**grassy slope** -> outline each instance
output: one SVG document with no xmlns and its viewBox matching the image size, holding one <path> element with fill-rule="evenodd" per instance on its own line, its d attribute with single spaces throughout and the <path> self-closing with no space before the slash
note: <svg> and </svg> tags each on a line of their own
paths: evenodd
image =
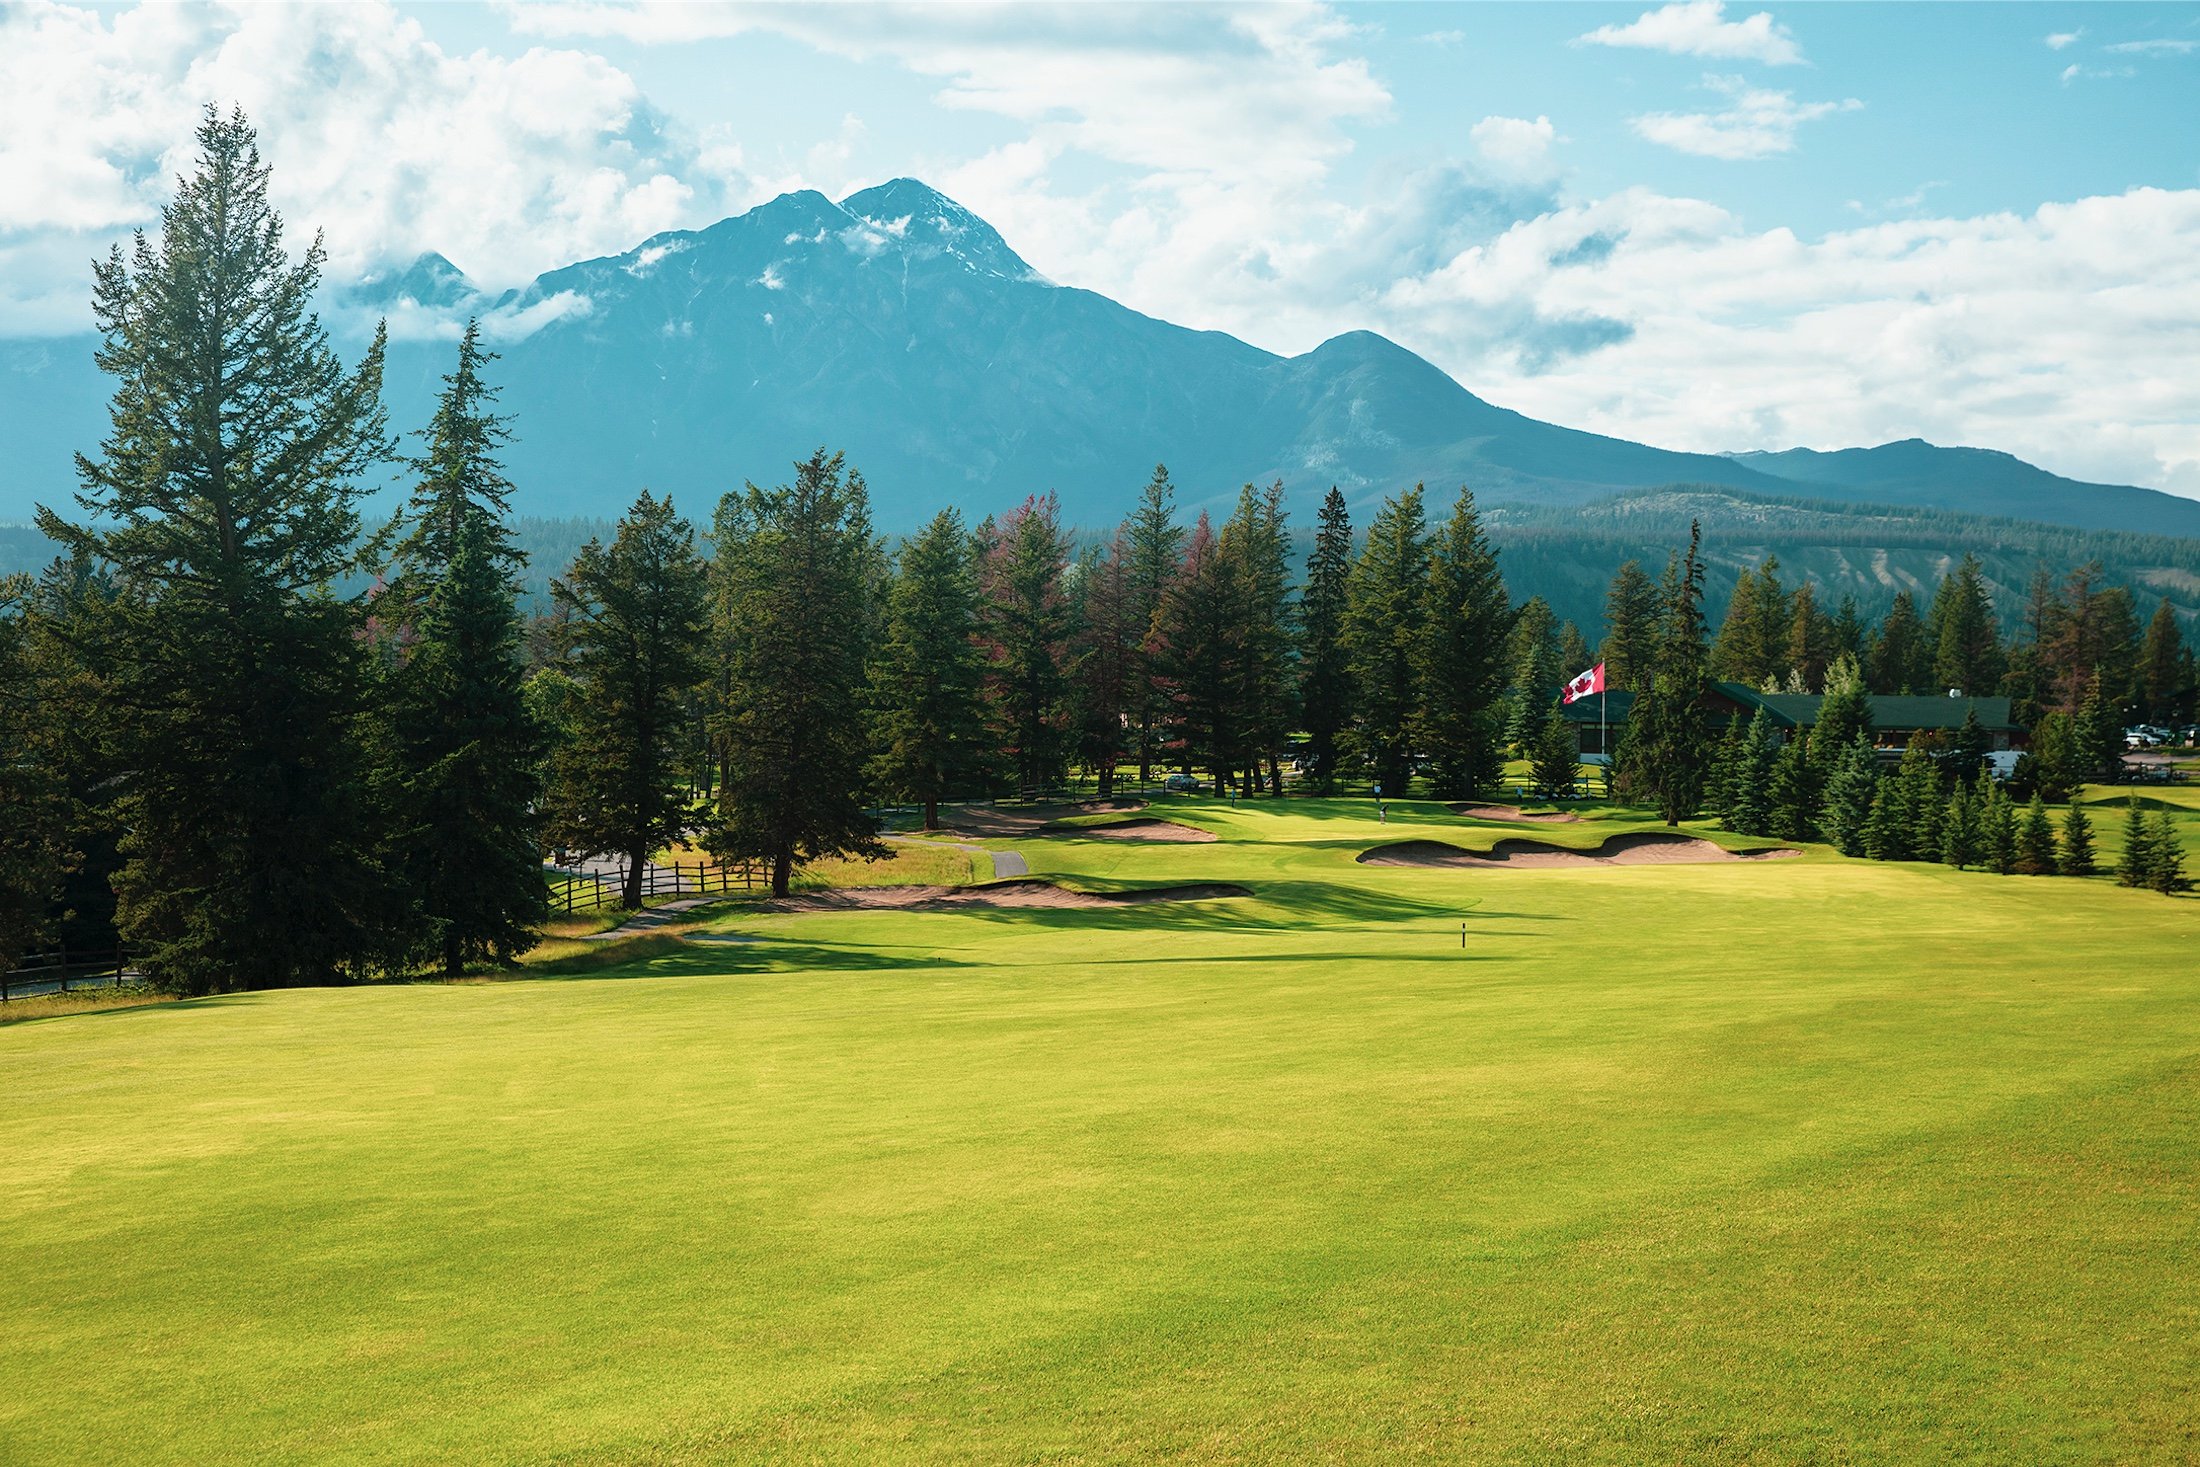
<svg viewBox="0 0 2200 1467">
<path fill-rule="evenodd" d="M 1123 909 L 716 918 L 762 942 L 673 949 L 616 978 L 257 995 L 26 1024 L 0 1031 L 11 1121 L 1 1144 L 0 1459 L 208 1460 L 1188 1459 L 2190 1461 L 2200 1446 L 2200 1289 L 2189 1263 L 2200 1192 L 2200 904 L 2086 884 L 1812 858 L 1758 865 L 1471 873 L 1355 867 L 1367 844 L 1425 836 L 1479 845 L 1516 831 L 1399 803 L 1382 827 L 1358 803 L 1270 810 L 1172 801 L 1155 810 L 1235 837 L 1208 847 L 1026 839 L 1034 868 L 1095 885 L 1240 879 L 1256 900 Z M 1528 832 L 1593 845 L 1610 824 Z"/>
</svg>

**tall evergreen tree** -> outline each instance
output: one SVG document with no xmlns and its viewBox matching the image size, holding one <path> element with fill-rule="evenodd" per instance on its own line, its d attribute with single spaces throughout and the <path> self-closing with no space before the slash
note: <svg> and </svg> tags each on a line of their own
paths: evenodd
<svg viewBox="0 0 2200 1467">
<path fill-rule="evenodd" d="M 570 716 L 584 737 L 554 747 L 546 803 L 546 838 L 561 849 L 626 858 L 625 906 L 642 905 L 647 862 L 654 851 L 685 836 L 695 815 L 679 764 L 691 698 L 704 677 L 705 569 L 695 550 L 693 527 L 677 514 L 670 497 L 659 499 L 645 490 L 619 524 L 610 547 L 593 538 L 582 548 L 565 577 L 551 581 L 553 598 L 566 619 L 567 654 L 563 666 L 575 684 Z M 729 527 L 720 523 L 721 546 Z"/>
<path fill-rule="evenodd" d="M 866 485 L 839 454 L 820 448 L 795 467 L 794 481 L 765 491 L 750 483 L 718 517 L 718 571 L 728 587 L 731 704 L 729 775 L 706 839 L 715 855 L 768 861 L 773 895 L 786 896 L 796 868 L 819 858 L 884 854 L 862 800 L 867 753 L 863 719 L 874 549 Z M 951 690 L 931 705 L 949 728 L 966 716 L 948 709 Z M 953 624 L 954 607 L 938 612 L 938 621 Z M 935 542 L 951 558 L 960 549 Z"/>
<path fill-rule="evenodd" d="M 1773 821 L 1773 776 L 1781 752 L 1777 734 L 1762 707 L 1755 712 L 1742 735 L 1727 794 L 1726 827 L 1740 834 L 1759 836 L 1771 833 Z"/>
<path fill-rule="evenodd" d="M 981 549 L 979 619 L 981 640 L 988 653 L 987 693 L 1001 747 L 1021 789 L 1035 790 L 1057 783 L 1065 772 L 1068 686 L 1065 670 L 1073 626 L 1064 581 L 1069 551 L 1060 527 L 1058 499 L 1051 495 L 1029 498 L 995 527 Z M 1143 665 L 1152 666 L 1152 641 L 1146 638 Z M 1157 722 L 1144 731 L 1150 737 L 1159 727 Z"/>
<path fill-rule="evenodd" d="M 1505 654 L 1515 615 L 1471 492 L 1463 487 L 1451 515 L 1430 546 L 1427 600 L 1416 668 L 1422 695 L 1419 744 L 1432 758 L 1434 791 L 1439 799 L 1464 799 L 1498 780 L 1503 764 L 1498 702 L 1507 678 Z M 1539 647 L 1534 655 L 1538 662 L 1555 661 L 1555 648 Z M 1545 607 L 1545 640 L 1551 630 Z"/>
<path fill-rule="evenodd" d="M 2013 804 L 2006 792 L 1990 775 L 1981 775 L 1975 803 L 1980 807 L 1980 844 L 1982 860 L 1998 874 L 2007 875 L 2015 872 L 2019 855 L 2018 825 Z"/>
<path fill-rule="evenodd" d="M 56 709 L 34 670 L 27 623 L 31 586 L 28 576 L 0 576 L 0 973 L 12 969 L 26 952 L 43 945 L 53 933 L 52 908 L 62 893 L 67 872 L 76 854 L 70 844 L 67 776 L 52 756 Z"/>
<path fill-rule="evenodd" d="M 1193 526 L 1180 572 L 1164 594 L 1151 645 L 1171 701 L 1170 725 L 1177 737 L 1186 771 L 1205 765 L 1216 777 L 1218 788 L 1227 787 L 1242 768 L 1246 733 L 1238 687 L 1243 650 L 1243 631 L 1233 569 L 1204 511 Z"/>
<path fill-rule="evenodd" d="M 1560 716 L 1548 700 L 1544 705 L 1541 725 L 1529 742 L 1532 787 L 1539 800 L 1558 800 L 1575 798 L 1579 772 L 1578 736 L 1574 725 Z"/>
<path fill-rule="evenodd" d="M 1095 776 L 1099 799 L 1113 799 L 1118 769 L 1129 748 L 1127 725 L 1133 670 L 1141 665 L 1145 628 L 1133 627 L 1129 607 L 1129 576 L 1126 529 L 1120 528 L 1106 546 L 1081 557 L 1075 569 L 1072 619 L 1074 626 L 1069 666 L 1071 743 L 1077 761 Z"/>
<path fill-rule="evenodd" d="M 1990 740 L 1978 716 L 1975 703 L 1967 703 L 1964 720 L 1950 740 L 1943 762 L 1947 776 L 1958 781 L 1966 782 L 1976 779 L 1980 773 L 1990 746 Z"/>
<path fill-rule="evenodd" d="M 1743 571 L 1711 652 L 1711 666 L 1716 676 L 1755 687 L 1785 675 L 1790 616 L 1789 599 L 1781 584 L 1777 556 L 1768 556 L 1755 572 Z"/>
<path fill-rule="evenodd" d="M 1966 553 L 1956 569 L 1943 579 L 1934 599 L 1930 619 L 1931 641 L 1934 648 L 1933 674 L 1942 687 L 1976 695 L 1992 692 L 2001 676 L 2001 648 L 1991 598 L 1987 589 L 1982 566 L 1975 554 Z"/>
<path fill-rule="evenodd" d="M 2111 777 L 2121 764 L 2125 748 L 2121 722 L 2100 681 L 2096 679 L 2086 690 L 2072 727 L 2076 771 L 2081 781 Z"/>
<path fill-rule="evenodd" d="M 1866 831 L 1878 782 L 1875 757 L 1868 736 L 1858 735 L 1847 744 L 1826 780 L 1819 825 L 1825 836 L 1844 856 L 1857 857 L 1866 853 Z"/>
<path fill-rule="evenodd" d="M 1383 502 L 1350 575 L 1343 639 L 1356 698 L 1356 718 L 1345 740 L 1347 755 L 1390 794 L 1403 797 L 1412 771 L 1414 731 L 1421 705 L 1419 678 L 1429 582 L 1429 555 L 1421 486 Z"/>
<path fill-rule="evenodd" d="M 1561 627 L 1559 637 L 1559 663 L 1561 681 L 1590 669 L 1595 659 L 1580 628 L 1569 619 Z"/>
<path fill-rule="evenodd" d="M 2018 832 L 2015 870 L 2018 874 L 2037 875 L 2051 875 L 2056 873 L 2058 864 L 2054 830 L 2043 799 L 2036 792 L 2031 798 Z"/>
<path fill-rule="evenodd" d="M 1867 674 L 1871 690 L 1882 695 L 1921 694 L 1931 690 L 1933 648 L 1927 644 L 1926 633 L 1908 590 L 1897 591 L 1873 645 Z"/>
<path fill-rule="evenodd" d="M 1327 794 L 1335 785 L 1343 733 L 1349 728 L 1354 700 L 1344 637 L 1352 562 L 1352 534 L 1347 505 L 1341 493 L 1333 486 L 1324 498 L 1301 601 L 1302 610 L 1299 703 L 1307 739 L 1304 763 L 1316 790 Z"/>
<path fill-rule="evenodd" d="M 1789 676 L 1800 680 L 1806 692 L 1819 692 L 1824 686 L 1829 663 L 1836 654 L 1832 622 L 1818 606 L 1814 587 L 1807 580 L 1793 593 L 1781 660 Z"/>
<path fill-rule="evenodd" d="M 2061 843 L 2057 867 L 2062 875 L 2077 877 L 2093 876 L 2097 868 L 2091 824 L 2082 806 L 2073 800 L 2066 812 L 2061 833 Z"/>
<path fill-rule="evenodd" d="M 1283 484 L 1278 480 L 1265 489 L 1245 485 L 1236 508 L 1219 536 L 1219 549 L 1231 579 L 1238 621 L 1235 693 L 1244 754 L 1249 763 L 1248 792 L 1267 786 L 1272 794 L 1282 795 L 1281 749 L 1294 723 L 1295 633 Z"/>
<path fill-rule="evenodd" d="M 2173 818 L 2167 808 L 2156 812 L 2151 823 L 2151 849 L 2147 872 L 2147 884 L 2152 890 L 2168 895 L 2190 890 L 2192 885 L 2185 872 L 2183 852 Z"/>
<path fill-rule="evenodd" d="M 1165 466 L 1158 464 L 1127 524 L 1127 580 L 1126 620 L 1136 629 L 1138 654 L 1133 666 L 1130 691 L 1134 740 L 1141 786 L 1150 779 L 1170 701 L 1162 672 L 1144 653 L 1164 593 L 1176 579 L 1182 559 L 1186 531 L 1174 519 L 1174 488 Z"/>
<path fill-rule="evenodd" d="M 2155 829 L 2135 794 L 2127 797 L 2121 860 L 2118 867 L 2118 884 L 2128 887 L 2145 888 L 2151 884 L 2156 866 Z"/>
<path fill-rule="evenodd" d="M 1981 808 L 1970 786 L 1958 783 L 1948 797 L 1941 824 L 1941 844 L 1937 858 L 1944 864 L 1963 870 L 1980 861 L 1982 853 Z"/>
<path fill-rule="evenodd" d="M 1810 735 L 1799 729 L 1780 748 L 1774 762 L 1769 785 L 1770 833 L 1785 839 L 1804 841 L 1818 839 L 1816 818 L 1821 796 L 1820 779 L 1810 749 Z"/>
<path fill-rule="evenodd" d="M 1845 655 L 1861 664 L 1866 654 L 1868 643 L 1867 628 L 1853 595 L 1845 593 L 1830 624 L 1830 652 L 1836 658 Z"/>
<path fill-rule="evenodd" d="M 1563 666 L 1557 619 L 1543 596 L 1534 595 L 1516 611 L 1506 654 L 1505 741 L 1525 750 L 1540 735 L 1550 703 L 1568 673 L 1560 671 Z"/>
<path fill-rule="evenodd" d="M 1622 564 L 1611 583 L 1606 600 L 1606 619 L 1608 630 L 1601 649 L 1609 687 L 1633 690 L 1647 688 L 1654 668 L 1660 611 L 1658 587 L 1632 558 Z"/>
<path fill-rule="evenodd" d="M 1651 683 L 1635 700 L 1616 758 L 1616 774 L 1631 796 L 1656 806 L 1669 826 L 1693 814 L 1702 799 L 1711 753 L 1703 701 L 1708 688 L 1702 602 L 1704 570 L 1700 556 L 1701 524 L 1693 521 L 1687 554 L 1670 561 L 1661 590 L 1663 608 Z"/>
<path fill-rule="evenodd" d="M 2182 718 L 2189 703 L 2185 684 L 2186 658 L 2175 610 L 2166 598 L 2160 601 L 2147 627 L 2140 661 L 2144 710 L 2147 718 L 2160 723 L 2172 723 Z"/>
<path fill-rule="evenodd" d="M 512 544 L 505 515 L 509 487 L 496 454 L 510 435 L 482 369 L 496 358 L 481 347 L 478 323 L 469 322 L 427 434 L 398 557 L 394 614 L 411 618 L 393 677 L 387 719 L 395 769 L 394 867 L 403 872 L 445 973 L 455 976 L 474 962 L 508 963 L 532 946 L 544 906 L 538 814 L 546 743 L 526 704 L 515 574 L 525 561 Z"/>
<path fill-rule="evenodd" d="M 1842 652 L 1827 667 L 1823 685 L 1825 690 L 1812 734 L 1812 746 L 1827 766 L 1841 759 L 1860 736 L 1868 742 L 1874 719 L 1860 669 L 1852 656 Z"/>
<path fill-rule="evenodd" d="M 357 500 L 364 476 L 392 453 L 379 400 L 383 348 L 380 333 L 356 370 L 344 370 L 312 313 L 324 253 L 318 239 L 293 261 L 248 121 L 208 109 L 197 131 L 197 163 L 164 210 L 158 244 L 140 231 L 128 259 L 118 247 L 95 270 L 100 367 L 116 379 L 109 434 L 97 459 L 78 456 L 79 503 L 94 519 L 80 528 L 41 507 L 38 521 L 49 536 L 110 567 L 116 584 L 111 709 L 118 767 L 129 771 L 115 813 L 126 832 L 118 917 L 154 982 L 186 994 L 331 981 L 388 963 L 410 940 L 378 859 L 371 780 L 360 733 L 367 688 L 359 605 L 331 588 L 360 563 Z"/>
<path fill-rule="evenodd" d="M 941 800 L 978 791 L 988 746 L 979 696 L 985 663 L 976 643 L 976 584 L 970 542 L 958 513 L 952 508 L 942 511 L 903 546 L 886 605 L 884 641 L 869 672 L 875 736 L 871 773 L 884 794 L 921 804 L 925 831 L 938 830 Z M 1122 646 L 1120 638 L 1092 651 L 1094 659 L 1113 654 L 1108 723 L 1119 729 Z"/>
</svg>

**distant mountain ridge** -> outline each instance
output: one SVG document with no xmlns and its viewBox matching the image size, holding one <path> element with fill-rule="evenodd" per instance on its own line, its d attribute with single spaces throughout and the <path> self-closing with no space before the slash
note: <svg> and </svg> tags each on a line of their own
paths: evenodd
<svg viewBox="0 0 2200 1467">
<path fill-rule="evenodd" d="M 1107 525 L 1122 517 L 1156 461 L 1168 463 L 1187 508 L 1226 506 L 1241 483 L 1282 478 L 1302 515 L 1333 482 L 1360 506 L 1418 480 L 1442 494 L 1465 482 L 1489 503 L 1580 504 L 1628 491 L 1682 483 L 2009 515 L 2086 528 L 2200 536 L 2200 503 L 2137 487 L 2078 484 L 2001 454 L 1910 443 L 1832 453 L 1684 454 L 1540 422 L 1482 400 L 1424 359 L 1373 332 L 1347 332 L 1298 357 L 1281 357 L 1224 334 L 1180 327 L 1038 275 L 986 221 L 917 180 L 898 179 L 835 201 L 813 191 L 793 192 L 700 230 L 660 233 L 622 254 L 574 263 L 491 300 L 439 254 L 331 294 L 329 320 L 354 333 L 382 313 L 407 332 L 481 313 L 502 341 L 496 375 L 518 432 L 507 459 L 522 511 L 546 515 L 615 515 L 646 485 L 698 512 L 743 479 L 774 480 L 820 442 L 843 449 L 869 480 L 881 529 L 905 530 L 950 503 L 978 516 L 1052 489 L 1071 524 Z M 106 386 L 89 367 L 90 339 L 0 343 L 0 461 L 17 467 L 0 482 L 0 518 L 24 518 L 33 500 L 63 500 L 73 485 L 69 454 L 103 437 Z M 447 341 L 414 339 L 393 345 L 385 387 L 395 427 L 420 427 L 450 352 Z"/>
</svg>

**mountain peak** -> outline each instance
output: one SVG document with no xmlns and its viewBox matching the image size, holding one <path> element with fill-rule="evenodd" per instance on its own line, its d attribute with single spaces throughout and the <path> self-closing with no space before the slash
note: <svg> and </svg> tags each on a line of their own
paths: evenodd
<svg viewBox="0 0 2200 1467">
<path fill-rule="evenodd" d="M 479 290 L 468 277 L 439 252 L 424 252 L 401 270 L 389 269 L 366 275 L 345 293 L 350 303 L 392 309 L 406 302 L 433 310 L 456 309 L 479 297 Z"/>
<path fill-rule="evenodd" d="M 851 194 L 840 201 L 839 208 L 888 239 L 921 256 L 950 258 L 980 273 L 1018 280 L 1037 278 L 1036 273 L 1006 243 L 992 226 L 953 200 L 918 179 L 903 177 Z"/>
</svg>

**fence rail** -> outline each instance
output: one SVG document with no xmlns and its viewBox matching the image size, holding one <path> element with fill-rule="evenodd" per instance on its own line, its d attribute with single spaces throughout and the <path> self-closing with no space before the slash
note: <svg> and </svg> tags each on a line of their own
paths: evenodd
<svg viewBox="0 0 2200 1467">
<path fill-rule="evenodd" d="M 63 945 L 49 952 L 26 954 L 15 968 L 0 971 L 0 1002 L 54 992 L 66 994 L 79 989 L 104 985 L 117 987 L 142 976 L 130 967 L 130 950 L 126 945 L 108 949 L 72 950 Z"/>
<path fill-rule="evenodd" d="M 697 862 L 645 865 L 642 872 L 642 901 L 756 891 L 762 873 L 754 862 L 716 864 Z M 545 866 L 552 911 L 567 916 L 624 904 L 628 875 L 627 867 L 601 871 Z"/>
</svg>

